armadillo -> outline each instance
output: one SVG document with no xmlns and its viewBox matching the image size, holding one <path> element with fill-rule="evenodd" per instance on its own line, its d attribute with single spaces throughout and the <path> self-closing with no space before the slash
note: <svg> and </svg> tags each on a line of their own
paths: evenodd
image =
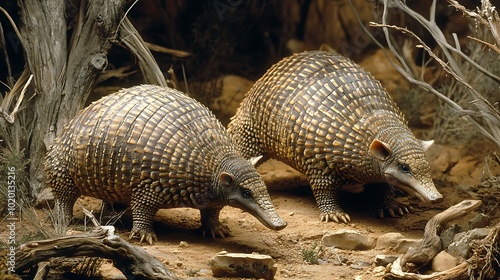
<svg viewBox="0 0 500 280">
<path fill-rule="evenodd" d="M 158 239 L 152 228 L 152 222 L 156 211 L 165 208 L 188 207 L 200 209 L 203 233 L 208 231 L 214 236 L 224 237 L 230 234 L 228 228 L 219 222 L 219 213 L 225 205 L 241 208 L 254 216 L 267 227 L 276 230 L 284 228 L 286 224 L 276 212 L 262 179 L 252 164 L 244 158 L 224 127 L 205 106 L 177 90 L 150 85 L 141 85 L 119 91 L 94 102 L 72 119 L 54 141 L 46 157 L 45 170 L 47 185 L 51 187 L 66 216 L 71 218 L 74 203 L 80 195 L 92 196 L 106 201 L 127 204 L 131 209 L 133 223 L 130 238 L 137 237 L 151 244 Z"/>
<path fill-rule="evenodd" d="M 408 207 L 394 200 L 394 185 L 425 202 L 440 202 L 443 198 L 432 181 L 430 167 L 423 153 L 431 142 L 417 140 L 409 128 L 403 114 L 381 84 L 354 62 L 340 55 L 321 51 L 310 51 L 296 54 L 283 59 L 271 67 L 253 86 L 243 100 L 228 126 L 228 131 L 242 151 L 244 158 L 262 157 L 262 161 L 273 157 L 293 167 L 307 176 L 320 212 L 320 221 L 350 222 L 350 216 L 340 207 L 338 197 L 339 191 L 361 192 L 369 183 L 385 184 L 387 192 L 376 211 L 381 217 L 386 213 L 392 216 L 408 213 Z"/>
</svg>

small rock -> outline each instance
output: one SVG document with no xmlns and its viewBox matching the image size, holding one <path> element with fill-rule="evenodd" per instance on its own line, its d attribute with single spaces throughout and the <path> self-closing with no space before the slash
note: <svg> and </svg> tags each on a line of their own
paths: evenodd
<svg viewBox="0 0 500 280">
<path fill-rule="evenodd" d="M 454 257 L 445 251 L 442 251 L 434 257 L 432 261 L 432 269 L 433 271 L 438 272 L 444 271 L 452 268 L 458 265 L 459 263 L 458 259 Z"/>
<path fill-rule="evenodd" d="M 184 248 L 188 247 L 190 245 L 188 243 L 184 241 L 180 241 L 179 246 L 179 247 Z"/>
<path fill-rule="evenodd" d="M 378 237 L 376 244 L 376 249 L 386 249 L 390 248 L 392 249 L 396 247 L 400 241 L 401 239 L 405 238 L 401 233 L 391 232 L 382 235 Z"/>
<path fill-rule="evenodd" d="M 277 268 L 274 261 L 271 256 L 258 254 L 229 253 L 225 251 L 222 251 L 217 254 L 209 263 L 211 267 L 213 276 L 216 277 L 229 277 L 252 278 L 256 278 L 273 279 L 275 274 L 276 274 Z"/>
<path fill-rule="evenodd" d="M 406 253 L 410 247 L 418 248 L 421 244 L 422 243 L 422 239 L 415 239 L 403 238 L 405 239 L 401 239 L 397 246 L 394 248 L 395 252 L 400 253 Z"/>
<path fill-rule="evenodd" d="M 368 250 L 374 248 L 375 244 L 375 238 L 372 237 L 357 231 L 349 230 L 340 230 L 333 233 L 325 233 L 322 238 L 321 241 L 322 244 L 327 247 L 334 247 L 346 250 Z"/>
<path fill-rule="evenodd" d="M 387 233 L 380 236 L 377 240 L 376 249 L 388 249 L 393 250 L 397 253 L 406 253 L 409 247 L 418 247 L 422 240 L 420 239 L 412 239 L 406 238 L 400 233 Z"/>
<path fill-rule="evenodd" d="M 211 271 L 208 269 L 200 269 L 199 273 L 204 275 L 208 275 Z"/>
<path fill-rule="evenodd" d="M 378 266 L 382 266 L 384 267 L 391 263 L 392 263 L 398 258 L 397 256 L 387 255 L 376 255 L 374 260 L 374 264 Z"/>
<path fill-rule="evenodd" d="M 280 271 L 280 275 L 281 275 L 286 278 L 292 277 L 296 275 L 295 273 L 290 271 L 286 269 L 281 269 Z"/>
<path fill-rule="evenodd" d="M 34 207 L 38 209 L 43 209 L 47 208 L 54 209 L 55 202 L 55 198 L 52 191 L 52 188 L 48 187 L 49 188 L 45 188 L 38 194 Z"/>
<path fill-rule="evenodd" d="M 372 270 L 373 276 L 377 277 L 381 277 L 384 276 L 386 269 L 386 267 L 384 266 L 378 266 L 376 267 Z"/>
<path fill-rule="evenodd" d="M 360 261 L 350 265 L 350 267 L 354 269 L 361 270 L 371 265 L 369 264 L 371 263 L 365 262 Z"/>
<path fill-rule="evenodd" d="M 464 233 L 462 233 L 455 235 L 455 241 L 448 246 L 447 252 L 453 256 L 459 259 L 466 259 L 470 257 L 471 249 L 470 245 L 473 240 L 477 240 L 485 238 L 489 233 L 491 229 L 485 228 L 477 228 Z"/>
<path fill-rule="evenodd" d="M 318 265 L 327 265 L 328 263 L 328 261 L 321 259 L 317 259 Z"/>
<path fill-rule="evenodd" d="M 448 248 L 448 247 L 453 241 L 456 234 L 462 231 L 462 229 L 457 223 L 454 224 L 442 231 L 442 232 L 440 235 L 440 237 L 443 248 Z"/>
<path fill-rule="evenodd" d="M 470 220 L 468 222 L 469 229 L 482 228 L 484 228 L 490 225 L 491 219 L 491 217 L 485 214 L 481 213 L 480 213 Z"/>
<path fill-rule="evenodd" d="M 182 267 L 183 265 L 183 263 L 181 262 L 177 262 L 176 265 L 178 267 Z"/>
</svg>

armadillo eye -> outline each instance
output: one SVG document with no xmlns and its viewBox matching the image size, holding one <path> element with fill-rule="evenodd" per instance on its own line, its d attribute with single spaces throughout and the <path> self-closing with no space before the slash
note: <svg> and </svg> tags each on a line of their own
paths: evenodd
<svg viewBox="0 0 500 280">
<path fill-rule="evenodd" d="M 252 194 L 250 190 L 243 190 L 241 194 L 243 198 L 247 199 L 251 199 L 252 198 Z"/>
<path fill-rule="evenodd" d="M 400 167 L 402 172 L 407 173 L 411 173 L 411 171 L 410 167 L 406 164 L 401 164 L 401 166 Z"/>
</svg>

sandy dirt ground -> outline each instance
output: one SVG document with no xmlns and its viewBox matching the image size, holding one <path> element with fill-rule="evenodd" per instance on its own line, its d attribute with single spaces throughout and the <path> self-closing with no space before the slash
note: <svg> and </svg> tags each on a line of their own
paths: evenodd
<svg viewBox="0 0 500 280">
<path fill-rule="evenodd" d="M 382 279 L 383 269 L 373 265 L 374 256 L 381 254 L 393 255 L 397 254 L 388 249 L 357 251 L 344 250 L 319 246 L 323 233 L 344 229 L 351 229 L 376 238 L 385 233 L 398 232 L 409 238 L 421 238 L 425 224 L 432 216 L 465 199 L 476 198 L 474 191 L 468 188 L 479 184 L 483 166 L 484 153 L 476 152 L 472 155 L 468 151 L 437 146 L 430 149 L 428 157 L 433 167 L 436 186 L 446 199 L 443 203 L 435 205 L 427 205 L 412 197 L 400 197 L 401 201 L 412 206 L 413 211 L 401 218 L 391 218 L 379 219 L 374 217 L 372 210 L 368 207 L 370 198 L 362 195 L 344 195 L 342 199 L 343 207 L 350 215 L 353 221 L 349 224 L 326 223 L 318 221 L 319 212 L 305 177 L 280 162 L 270 161 L 258 168 L 270 189 L 271 196 L 279 214 L 288 222 L 288 226 L 279 232 L 268 229 L 252 216 L 238 209 L 227 207 L 223 209 L 220 218 L 231 230 L 233 236 L 223 239 L 202 238 L 199 230 L 199 211 L 194 209 L 179 209 L 161 210 L 157 213 L 154 226 L 159 241 L 152 246 L 141 244 L 146 251 L 165 263 L 167 267 L 182 277 L 213 278 L 208 261 L 221 251 L 237 253 L 258 253 L 270 255 L 276 261 L 278 270 L 274 279 Z M 320 264 L 314 265 L 306 264 L 301 251 L 313 249 L 316 244 L 319 254 Z M 131 226 L 129 218 L 125 217 L 115 225 L 122 237 L 127 237 Z M 112 271 L 110 265 L 105 265 L 103 269 L 108 277 L 113 278 L 120 272 Z M 477 215 L 477 211 L 456 221 L 460 224 Z M 87 206 L 92 207 L 92 203 L 86 202 Z M 131 242 L 138 245 L 138 239 Z M 79 224 L 71 226 L 78 229 Z"/>
</svg>

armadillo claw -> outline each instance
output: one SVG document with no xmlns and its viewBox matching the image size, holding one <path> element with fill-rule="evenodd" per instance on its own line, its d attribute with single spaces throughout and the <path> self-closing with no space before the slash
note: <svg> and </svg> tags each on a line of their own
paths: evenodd
<svg viewBox="0 0 500 280">
<path fill-rule="evenodd" d="M 322 213 L 320 215 L 320 221 L 324 222 L 328 222 L 331 220 L 337 223 L 349 223 L 351 220 L 349 215 L 343 212 L 339 211 L 334 211 L 336 212 Z"/>
<path fill-rule="evenodd" d="M 400 217 L 405 215 L 406 214 L 411 212 L 412 208 L 412 207 L 396 203 L 396 204 L 389 208 L 381 208 L 377 209 L 375 215 L 378 217 L 382 219 L 386 217 L 386 213 L 388 217 Z"/>
<path fill-rule="evenodd" d="M 153 242 L 156 242 L 157 240 L 156 234 L 153 231 L 144 229 L 134 229 L 130 232 L 129 239 L 131 239 L 135 237 L 141 238 L 140 239 L 139 243 L 141 244 L 144 240 L 148 242 L 149 245 L 153 245 Z"/>
<path fill-rule="evenodd" d="M 231 236 L 229 228 L 227 226 L 220 224 L 217 225 L 210 228 L 203 227 L 199 228 L 202 230 L 202 235 L 204 238 L 208 230 L 209 233 L 210 231 L 210 234 L 214 239 L 218 237 L 222 238 L 223 239 Z"/>
</svg>

